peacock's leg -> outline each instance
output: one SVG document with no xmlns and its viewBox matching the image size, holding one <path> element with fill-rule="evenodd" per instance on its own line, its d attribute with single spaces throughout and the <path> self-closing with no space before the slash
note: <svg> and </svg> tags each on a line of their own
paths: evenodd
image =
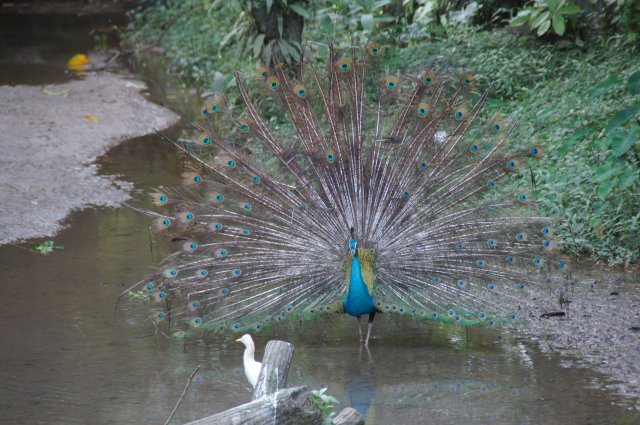
<svg viewBox="0 0 640 425">
<path fill-rule="evenodd" d="M 371 313 L 369 313 L 369 317 L 367 327 L 367 333 L 366 338 L 364 341 L 364 345 L 368 345 L 368 343 L 370 336 L 371 331 L 376 312 L 375 311 Z"/>
<path fill-rule="evenodd" d="M 358 322 L 359 337 L 359 341 L 362 343 L 363 342 L 363 338 L 361 326 L 361 316 L 357 316 L 356 318 Z"/>
</svg>

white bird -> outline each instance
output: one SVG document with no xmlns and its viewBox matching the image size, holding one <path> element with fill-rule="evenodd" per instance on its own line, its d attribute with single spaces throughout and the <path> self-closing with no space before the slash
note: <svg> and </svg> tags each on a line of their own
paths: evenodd
<svg viewBox="0 0 640 425">
<path fill-rule="evenodd" d="M 251 336 L 249 334 L 245 334 L 240 338 L 235 340 L 244 344 L 245 348 L 243 356 L 243 360 L 245 373 L 248 380 L 251 385 L 255 388 L 260 372 L 262 365 L 262 363 L 255 361 L 254 355 L 255 353 L 255 346 Z"/>
</svg>

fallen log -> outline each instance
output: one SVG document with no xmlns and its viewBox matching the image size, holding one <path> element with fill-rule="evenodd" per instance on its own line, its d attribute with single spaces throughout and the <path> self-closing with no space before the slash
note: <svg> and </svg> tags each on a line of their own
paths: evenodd
<svg viewBox="0 0 640 425">
<path fill-rule="evenodd" d="M 318 425 L 322 423 L 322 415 L 312 402 L 310 389 L 305 386 L 284 389 L 272 394 L 264 396 L 245 404 L 205 418 L 191 422 L 187 425 L 262 425 L 266 424 L 289 425 Z"/>
<path fill-rule="evenodd" d="M 351 407 L 347 407 L 341 411 L 338 415 L 332 418 L 334 425 L 365 425 L 365 422 L 363 418 L 357 410 Z"/>
</svg>

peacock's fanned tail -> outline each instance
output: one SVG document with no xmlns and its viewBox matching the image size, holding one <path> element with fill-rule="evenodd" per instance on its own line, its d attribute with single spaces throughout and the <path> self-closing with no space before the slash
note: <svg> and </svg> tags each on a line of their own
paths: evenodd
<svg viewBox="0 0 640 425">
<path fill-rule="evenodd" d="M 464 324 L 494 324 L 517 319 L 543 294 L 554 293 L 546 276 L 549 269 L 566 267 L 558 258 L 549 219 L 527 215 L 531 194 L 524 189 L 506 197 L 496 195 L 496 186 L 530 186 L 522 171 L 543 155 L 540 146 L 524 149 L 509 138 L 515 120 L 509 123 L 483 109 L 488 92 L 479 90 L 471 73 L 448 73 L 433 66 L 416 76 L 379 75 L 376 62 L 383 49 L 373 44 L 361 54 L 354 48 L 342 54 L 331 48 L 326 71 L 307 61 L 294 71 L 286 67 L 260 68 L 255 79 L 235 75 L 243 111 L 234 110 L 223 95 L 217 95 L 202 107 L 202 121 L 193 125 L 202 133 L 191 142 L 175 144 L 192 158 L 191 168 L 184 173 L 184 188 L 158 188 L 153 194 L 154 204 L 161 208 L 152 227 L 182 241 L 182 248 L 165 258 L 158 271 L 140 283 L 137 294 L 155 300 L 154 321 L 168 320 L 180 330 L 185 322 L 198 329 L 243 331 L 262 328 L 293 317 L 311 317 L 328 312 L 343 312 L 342 301 L 346 288 L 350 237 L 355 233 L 360 249 L 367 254 L 367 277 L 377 310 Z M 277 108 L 285 112 L 267 122 L 263 110 Z"/>
</svg>

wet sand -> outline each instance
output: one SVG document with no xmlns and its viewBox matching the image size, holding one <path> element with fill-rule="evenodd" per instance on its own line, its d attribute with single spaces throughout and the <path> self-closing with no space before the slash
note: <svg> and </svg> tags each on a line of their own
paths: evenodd
<svg viewBox="0 0 640 425">
<path fill-rule="evenodd" d="M 565 358 L 562 363 L 564 367 L 588 367 L 601 373 L 609 378 L 609 382 L 602 383 L 606 388 L 634 400 L 636 410 L 640 408 L 640 285 L 637 272 L 624 274 L 606 270 L 602 265 L 598 267 L 591 265 L 586 270 L 578 270 L 577 282 L 573 291 L 567 295 L 571 302 L 568 308 L 558 309 L 568 313 L 565 317 L 536 318 L 530 321 L 523 331 L 525 338 L 536 342 L 541 351 L 545 353 L 559 353 Z"/>
<path fill-rule="evenodd" d="M 82 209 L 88 206 L 117 206 L 128 198 L 132 184 L 113 176 L 97 175 L 99 166 L 92 163 L 109 148 L 127 139 L 151 133 L 156 129 L 165 129 L 180 119 L 176 114 L 147 100 L 139 88 L 145 85 L 126 75 L 102 72 L 89 73 L 86 77 L 62 84 L 45 86 L 0 86 L 0 182 L 2 193 L 0 200 L 0 244 L 41 236 L 52 236 L 62 228 L 63 221 L 70 211 Z"/>
</svg>

